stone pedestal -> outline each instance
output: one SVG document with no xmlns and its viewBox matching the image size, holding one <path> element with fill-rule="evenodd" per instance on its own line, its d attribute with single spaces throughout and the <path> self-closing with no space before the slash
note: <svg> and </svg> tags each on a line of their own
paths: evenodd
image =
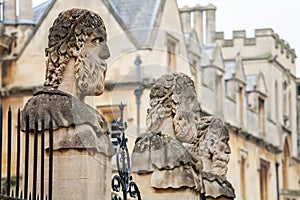
<svg viewBox="0 0 300 200">
<path fill-rule="evenodd" d="M 210 197 L 206 197 L 206 200 L 233 200 L 233 198 L 222 197 L 214 198 Z"/>
<path fill-rule="evenodd" d="M 82 149 L 62 149 L 60 150 L 55 150 L 54 153 L 53 185 L 53 199 L 58 200 L 65 200 L 69 199 L 76 200 L 88 200 L 111 199 L 111 165 L 110 158 L 100 153 L 96 153 L 88 150 Z"/>
<path fill-rule="evenodd" d="M 142 197 L 143 200 L 154 200 L 152 199 L 159 200 L 171 199 L 184 200 L 200 200 L 200 198 L 199 193 L 196 193 L 193 189 L 185 187 L 173 189 L 172 188 L 158 189 L 152 187 L 151 184 L 151 178 L 152 174 L 151 173 L 145 174 L 141 174 L 133 173 L 133 178 L 138 185 L 139 189 L 141 193 Z"/>
</svg>

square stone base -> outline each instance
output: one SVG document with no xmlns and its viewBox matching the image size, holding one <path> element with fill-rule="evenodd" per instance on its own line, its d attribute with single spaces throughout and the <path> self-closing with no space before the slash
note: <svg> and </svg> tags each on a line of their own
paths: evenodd
<svg viewBox="0 0 300 200">
<path fill-rule="evenodd" d="M 53 181 L 53 199 L 58 200 L 66 200 L 70 199 L 75 200 L 88 200 L 111 199 L 111 165 L 110 158 L 102 154 L 89 151 L 90 150 L 78 149 L 71 149 L 67 150 L 58 150 L 54 151 L 54 158 Z"/>
<path fill-rule="evenodd" d="M 199 193 L 195 193 L 193 189 L 187 188 L 182 188 L 174 189 L 170 188 L 164 189 L 156 189 L 152 187 L 151 186 L 151 174 L 135 174 L 137 173 L 133 174 L 133 179 L 134 181 L 138 186 L 141 193 L 142 197 L 143 200 L 154 200 L 152 199 L 159 200 L 171 199 L 182 200 L 200 200 L 200 198 Z"/>
</svg>

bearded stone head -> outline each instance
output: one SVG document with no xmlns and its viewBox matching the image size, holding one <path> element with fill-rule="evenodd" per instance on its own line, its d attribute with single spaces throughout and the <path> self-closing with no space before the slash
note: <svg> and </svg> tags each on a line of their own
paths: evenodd
<svg viewBox="0 0 300 200">
<path fill-rule="evenodd" d="M 210 172 L 221 177 L 225 178 L 228 170 L 228 164 L 231 152 L 231 149 L 229 145 L 229 132 L 226 126 L 222 120 L 216 118 L 211 121 L 205 136 L 204 140 L 200 146 L 200 155 L 202 156 L 203 160 L 204 167 L 204 171 Z"/>
<path fill-rule="evenodd" d="M 105 59 L 109 58 L 110 54 L 108 47 L 106 43 L 107 38 L 106 29 L 103 21 L 100 16 L 93 12 L 88 10 L 75 8 L 63 12 L 57 17 L 49 31 L 48 44 L 48 48 L 46 48 L 46 77 L 44 85 L 49 87 L 56 88 L 60 85 L 63 79 L 66 68 L 71 59 L 74 60 L 74 72 L 77 95 L 82 96 L 99 95 L 103 93 L 104 89 L 104 82 L 107 66 Z"/>
</svg>

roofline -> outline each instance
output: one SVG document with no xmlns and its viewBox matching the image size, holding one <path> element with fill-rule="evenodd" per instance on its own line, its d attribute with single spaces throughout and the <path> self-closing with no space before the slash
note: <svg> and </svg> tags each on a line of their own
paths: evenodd
<svg viewBox="0 0 300 200">
<path fill-rule="evenodd" d="M 35 35 L 41 25 L 52 8 L 54 4 L 55 4 L 57 0 L 51 0 L 51 2 L 48 7 L 45 11 L 40 19 L 33 30 L 32 34 L 27 38 L 27 40 L 17 56 L 16 55 L 16 60 L 18 60 L 23 53 L 27 47 L 31 40 Z"/>
<path fill-rule="evenodd" d="M 122 20 L 117 14 L 112 7 L 108 1 L 109 0 L 103 0 L 104 5 L 108 8 L 110 12 L 113 16 L 115 19 L 119 24 L 126 34 L 131 42 L 133 43 L 137 50 L 140 46 L 136 39 L 134 37 L 126 27 L 126 26 L 123 22 Z"/>
<path fill-rule="evenodd" d="M 243 58 L 243 61 L 249 61 L 262 60 L 266 61 L 270 63 L 276 63 L 279 68 L 283 70 L 287 70 L 286 69 L 279 61 L 272 59 L 273 57 L 270 58 L 270 56 L 258 57 L 257 57 L 253 56 L 255 57 L 247 57 Z M 289 70 L 288 73 L 291 74 L 289 75 L 295 79 L 297 78 L 296 75 L 292 74 Z"/>
<path fill-rule="evenodd" d="M 266 141 L 265 139 L 254 135 L 250 132 L 246 130 L 241 129 L 241 128 L 227 122 L 225 122 L 232 130 L 235 135 L 238 136 L 244 137 L 246 140 L 261 147 L 270 152 L 274 154 L 280 154 L 282 151 L 279 146 L 275 145 L 270 142 Z"/>
<path fill-rule="evenodd" d="M 244 85 L 248 85 L 247 84 L 245 81 L 241 80 L 240 79 L 235 77 L 234 75 L 232 78 L 229 78 L 225 80 L 224 78 L 225 81 L 230 81 L 230 80 L 239 82 L 240 83 Z"/>
<path fill-rule="evenodd" d="M 265 94 L 258 90 L 254 89 L 252 90 L 250 90 L 246 91 L 246 94 L 252 93 L 256 93 L 260 95 L 261 95 L 261 97 L 267 98 L 268 96 L 269 95 Z"/>
<path fill-rule="evenodd" d="M 200 67 L 205 68 L 212 67 L 217 69 L 224 73 L 225 73 L 225 69 L 219 67 L 211 63 L 208 65 L 203 65 Z"/>
<path fill-rule="evenodd" d="M 162 17 L 166 2 L 166 0 L 160 0 L 160 3 L 158 11 L 157 9 L 156 17 L 153 19 L 155 19 L 153 25 L 153 27 L 159 27 L 161 22 Z M 153 47 L 157 34 L 158 30 L 157 28 L 153 28 L 151 32 L 150 36 L 148 40 L 148 45 L 151 47 Z"/>
</svg>

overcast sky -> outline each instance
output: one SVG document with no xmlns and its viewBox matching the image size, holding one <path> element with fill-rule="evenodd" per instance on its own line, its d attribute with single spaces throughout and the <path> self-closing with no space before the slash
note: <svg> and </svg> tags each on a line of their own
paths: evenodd
<svg viewBox="0 0 300 200">
<path fill-rule="evenodd" d="M 246 30 L 246 37 L 254 37 L 254 30 L 260 28 L 272 28 L 280 37 L 290 44 L 291 48 L 295 48 L 297 56 L 299 57 L 296 61 L 297 69 L 297 76 L 300 77 L 300 22 L 297 23 L 297 19 L 300 20 L 300 1 L 296 0 L 177 0 L 179 8 L 185 5 L 192 6 L 197 4 L 204 5 L 211 3 L 217 6 L 216 19 L 216 31 L 224 31 L 226 39 L 232 38 L 232 30 Z M 33 0 L 33 6 L 35 6 L 45 1 L 46 0 Z"/>
</svg>

